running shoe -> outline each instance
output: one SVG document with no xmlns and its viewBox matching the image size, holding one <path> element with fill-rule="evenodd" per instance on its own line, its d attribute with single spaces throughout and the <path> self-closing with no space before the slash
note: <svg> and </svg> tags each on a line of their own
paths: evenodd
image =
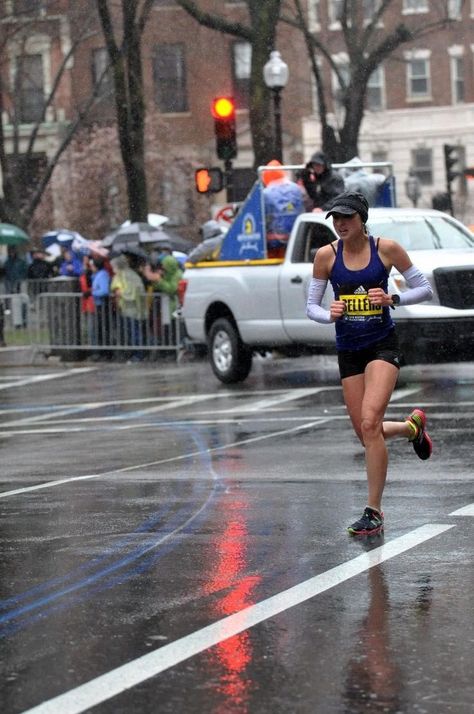
<svg viewBox="0 0 474 714">
<path fill-rule="evenodd" d="M 432 441 L 426 430 L 426 416 L 423 410 L 415 408 L 406 420 L 409 421 L 416 427 L 416 432 L 413 438 L 410 440 L 413 446 L 415 452 L 420 459 L 427 460 L 432 455 Z"/>
<path fill-rule="evenodd" d="M 348 527 L 348 532 L 352 535 L 375 535 L 383 531 L 384 527 L 384 521 L 383 514 L 367 506 L 361 518 Z"/>
</svg>

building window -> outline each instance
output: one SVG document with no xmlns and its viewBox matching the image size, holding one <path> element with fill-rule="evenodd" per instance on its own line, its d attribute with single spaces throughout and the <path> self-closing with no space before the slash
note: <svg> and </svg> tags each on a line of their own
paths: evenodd
<svg viewBox="0 0 474 714">
<path fill-rule="evenodd" d="M 343 13 L 344 5 L 344 0 L 329 0 L 328 13 L 329 11 L 329 19 L 331 26 L 339 23 L 341 19 Z"/>
<path fill-rule="evenodd" d="M 92 60 L 92 71 L 93 83 L 94 89 L 100 83 L 100 88 L 98 89 L 97 96 L 101 98 L 112 97 L 114 93 L 114 86 L 112 68 L 109 64 L 109 58 L 107 50 L 104 48 L 93 49 Z"/>
<path fill-rule="evenodd" d="M 12 14 L 17 15 L 25 15 L 23 14 L 35 15 L 40 14 L 43 4 L 43 0 L 13 0 L 12 7 Z"/>
<path fill-rule="evenodd" d="M 373 111 L 381 110 L 385 108 L 384 76 L 383 68 L 379 66 L 371 74 L 367 85 L 366 106 L 368 110 Z"/>
<path fill-rule="evenodd" d="M 169 113 L 186 112 L 188 108 L 186 85 L 186 77 L 184 47 L 182 44 L 161 44 L 156 47 L 153 59 L 153 77 L 156 103 L 162 113 Z"/>
<path fill-rule="evenodd" d="M 376 150 L 371 153 L 371 158 L 372 162 L 387 162 L 388 160 L 388 154 L 386 150 L 385 150 L 379 149 L 381 150 Z M 375 172 L 378 169 L 374 169 Z"/>
<path fill-rule="evenodd" d="M 448 8 L 447 6 L 448 14 L 449 19 L 457 20 L 461 19 L 462 11 L 463 0 L 448 0 Z"/>
<path fill-rule="evenodd" d="M 422 185 L 433 185 L 433 179 L 432 154 L 432 149 L 419 148 L 421 149 L 415 149 L 411 151 L 411 166 L 413 169 L 415 174 L 419 179 Z"/>
<path fill-rule="evenodd" d="M 250 78 L 251 70 L 251 45 L 247 42 L 234 42 L 232 45 L 232 69 L 233 92 L 237 109 L 247 108 L 249 103 Z"/>
<path fill-rule="evenodd" d="M 338 67 L 341 79 L 340 80 L 334 71 L 332 75 L 334 111 L 339 112 L 343 109 L 345 96 L 350 83 L 350 77 L 351 79 L 349 60 L 345 53 L 341 53 L 333 58 Z"/>
<path fill-rule="evenodd" d="M 409 14 L 410 13 L 421 13 L 428 12 L 429 8 L 428 7 L 428 0 L 403 0 L 403 13 Z"/>
<path fill-rule="evenodd" d="M 408 75 L 408 99 L 425 99 L 430 97 L 431 90 L 430 81 L 430 71 L 429 59 L 424 57 L 412 57 L 408 59 L 407 69 Z"/>
<path fill-rule="evenodd" d="M 41 54 L 25 55 L 16 58 L 15 84 L 14 85 L 15 95 L 17 99 L 17 120 L 21 123 L 32 123 L 41 121 L 45 108 L 43 62 L 43 58 Z"/>
<path fill-rule="evenodd" d="M 363 20 L 366 25 L 371 22 L 375 14 L 380 10 L 381 0 L 363 0 L 362 8 L 363 16 Z"/>
<path fill-rule="evenodd" d="M 308 0 L 308 15 L 309 27 L 310 31 L 315 31 L 320 29 L 320 0 Z"/>
<path fill-rule="evenodd" d="M 464 58 L 461 56 L 455 56 L 451 58 L 452 93 L 454 104 L 465 102 L 464 63 Z"/>
</svg>

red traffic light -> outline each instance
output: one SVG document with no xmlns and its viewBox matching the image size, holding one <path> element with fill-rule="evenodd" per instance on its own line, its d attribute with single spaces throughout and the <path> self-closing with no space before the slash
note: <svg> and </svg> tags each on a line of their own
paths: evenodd
<svg viewBox="0 0 474 714">
<path fill-rule="evenodd" d="M 212 115 L 217 119 L 230 119 L 235 113 L 235 104 L 233 98 L 224 96 L 214 98 L 211 108 Z"/>
<path fill-rule="evenodd" d="M 237 156 L 236 118 L 235 113 L 235 103 L 233 97 L 225 96 L 214 97 L 211 107 L 211 111 L 214 118 L 214 127 L 216 139 L 216 150 L 218 158 L 225 161 L 229 161 Z"/>
</svg>

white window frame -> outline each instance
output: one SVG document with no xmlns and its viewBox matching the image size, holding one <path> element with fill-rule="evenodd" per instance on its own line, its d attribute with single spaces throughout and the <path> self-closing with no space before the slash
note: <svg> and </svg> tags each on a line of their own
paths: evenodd
<svg viewBox="0 0 474 714">
<path fill-rule="evenodd" d="M 308 24 L 310 32 L 315 32 L 320 31 L 321 27 L 321 20 L 320 22 L 321 15 L 320 0 L 308 0 Z"/>
<path fill-rule="evenodd" d="M 432 147 L 420 146 L 416 146 L 411 149 L 410 160 L 410 165 L 413 169 L 420 180 L 422 186 L 432 186 L 434 182 L 434 174 L 433 151 Z M 418 163 L 416 159 L 417 152 L 421 153 L 422 152 L 429 158 L 429 162 L 426 164 L 426 168 Z M 429 173 L 430 180 L 425 180 L 425 176 L 423 174 Z"/>
<path fill-rule="evenodd" d="M 458 45 L 448 48 L 448 54 L 450 58 L 451 86 L 452 104 L 461 104 L 465 103 L 465 92 L 466 88 L 465 79 L 465 64 L 462 65 L 463 72 L 461 78 L 458 72 L 459 64 L 458 60 L 464 60 L 464 50 L 463 46 Z M 463 97 L 461 100 L 458 96 L 457 87 L 460 81 L 462 84 L 462 91 Z"/>
<path fill-rule="evenodd" d="M 341 89 L 336 73 L 332 70 L 332 99 L 334 108 L 334 112 L 336 115 L 344 108 L 337 96 Z M 347 53 L 342 52 L 337 55 L 333 55 L 333 59 L 336 65 L 346 74 L 350 77 L 350 61 Z"/>
<path fill-rule="evenodd" d="M 339 19 L 339 14 L 336 8 L 343 10 L 342 9 L 342 4 L 345 0 L 328 0 L 328 7 L 329 29 L 332 30 L 341 30 L 341 23 Z"/>
<path fill-rule="evenodd" d="M 372 16 L 379 10 L 381 4 L 381 0 L 363 0 L 362 6 L 363 20 L 364 25 L 368 25 L 371 21 Z M 369 10 L 365 4 L 367 2 L 371 2 L 372 6 Z M 383 24 L 381 20 L 379 20 L 376 26 L 382 26 Z"/>
<path fill-rule="evenodd" d="M 51 76 L 51 39 L 48 35 L 40 34 L 36 34 L 26 39 L 24 43 L 18 40 L 12 39 L 8 47 L 10 74 L 10 87 L 14 88 L 18 61 L 18 57 L 29 55 L 42 55 L 43 79 L 43 88 L 45 101 L 50 94 L 52 89 Z M 44 122 L 53 123 L 55 108 L 51 103 L 46 110 L 44 118 Z"/>
<path fill-rule="evenodd" d="M 460 20 L 462 17 L 462 12 L 463 0 L 448 0 L 447 9 L 448 18 L 454 20 Z"/>
<path fill-rule="evenodd" d="M 249 105 L 249 89 L 251 73 L 252 49 L 252 45 L 248 41 L 242 40 L 235 40 L 232 44 L 231 50 L 232 54 L 232 79 L 234 86 L 234 94 L 237 101 L 237 105 L 238 109 L 243 109 L 247 110 Z M 241 92 L 239 92 L 239 85 L 241 85 Z"/>
<path fill-rule="evenodd" d="M 431 65 L 430 61 L 431 55 L 431 50 L 415 50 L 403 53 L 407 64 L 407 102 L 428 101 L 432 99 L 431 80 Z M 425 75 L 427 88 L 426 93 L 422 94 L 412 93 L 412 80 L 418 78 L 413 76 L 411 70 L 413 61 L 421 61 L 425 63 L 426 73 Z"/>
<path fill-rule="evenodd" d="M 372 112 L 382 111 L 386 109 L 386 101 L 385 78 L 385 73 L 383 65 L 379 65 L 370 76 L 367 87 L 369 88 L 372 87 L 380 90 L 380 106 L 376 107 L 371 107 L 367 101 L 366 103 L 368 111 L 374 111 Z M 371 79 L 375 76 L 373 75 L 378 75 L 379 80 L 377 83 L 373 82 L 371 86 Z"/>
<path fill-rule="evenodd" d="M 428 0 L 403 0 L 403 5 L 402 14 L 409 14 L 428 13 L 429 11 Z"/>
</svg>

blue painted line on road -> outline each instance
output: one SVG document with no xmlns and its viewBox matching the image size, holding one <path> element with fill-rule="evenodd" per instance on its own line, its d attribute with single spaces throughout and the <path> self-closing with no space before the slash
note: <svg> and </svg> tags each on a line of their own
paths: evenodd
<svg viewBox="0 0 474 714">
<path fill-rule="evenodd" d="M 0 616 L 0 635 L 10 635 L 41 617 L 56 611 L 56 607 L 48 607 L 52 603 L 83 589 L 96 592 L 123 582 L 148 569 L 168 551 L 175 547 L 178 543 L 168 543 L 166 549 L 145 559 L 140 565 L 127 571 L 103 587 L 97 588 L 98 581 L 108 578 L 119 570 L 125 568 L 166 542 L 169 538 L 178 534 L 187 535 L 193 532 L 189 530 L 191 522 L 197 521 L 199 515 L 204 514 L 216 494 L 221 488 L 218 475 L 213 469 L 208 448 L 197 433 L 191 433 L 190 437 L 198 448 L 202 461 L 206 463 L 207 471 L 212 474 L 212 488 L 205 501 L 196 511 L 195 504 L 190 504 L 181 508 L 167 524 L 166 530 L 161 529 L 126 556 L 87 576 L 48 595 L 40 597 L 25 605 L 13 609 Z M 82 572 L 87 572 L 122 549 L 124 540 L 127 544 L 133 539 L 133 535 L 124 539 L 105 554 L 87 563 L 63 577 L 38 586 L 25 593 L 9 598 L 1 603 L 4 609 L 10 605 L 15 605 L 26 600 L 29 596 L 41 594 L 69 580 Z M 133 532 L 140 533 L 146 531 L 154 519 L 149 519 Z M 73 605 L 79 598 L 69 598 L 68 607 Z M 31 615 L 28 619 L 17 620 L 25 615 Z M 39 609 L 41 613 L 31 616 L 34 611 Z M 201 481 L 196 484 L 201 490 L 203 485 Z M 86 594 L 79 599 L 86 599 Z"/>
</svg>

